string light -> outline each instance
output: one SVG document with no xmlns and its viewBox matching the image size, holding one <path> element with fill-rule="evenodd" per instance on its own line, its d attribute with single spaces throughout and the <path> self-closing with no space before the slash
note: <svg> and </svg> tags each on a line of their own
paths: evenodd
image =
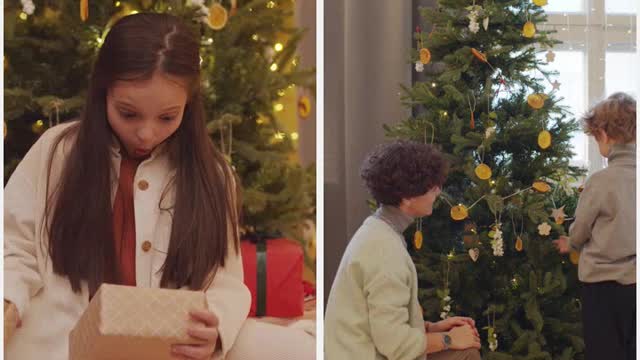
<svg viewBox="0 0 640 360">
<path fill-rule="evenodd" d="M 292 140 L 298 140 L 299 138 L 299 134 L 296 132 L 292 132 L 290 136 Z"/>
<path fill-rule="evenodd" d="M 115 4 L 115 7 L 120 7 L 121 6 L 121 2 L 119 1 L 118 0 Z"/>
<path fill-rule="evenodd" d="M 259 118 L 256 119 L 256 124 L 260 125 L 264 124 L 264 120 L 263 119 L 259 117 Z"/>
<path fill-rule="evenodd" d="M 274 49 L 278 52 L 282 51 L 283 49 L 283 44 L 281 43 L 276 43 L 274 47 Z"/>
<path fill-rule="evenodd" d="M 285 95 L 285 91 L 283 90 L 278 90 L 277 94 L 281 97 Z"/>
<path fill-rule="evenodd" d="M 25 12 L 21 12 L 19 16 L 20 19 L 24 21 L 26 21 L 28 17 L 28 16 Z"/>
<path fill-rule="evenodd" d="M 274 1 L 269 1 L 266 6 L 267 8 L 271 9 L 275 7 L 276 5 Z"/>
<path fill-rule="evenodd" d="M 430 85 L 434 88 L 436 87 L 436 83 L 434 82 Z"/>
<path fill-rule="evenodd" d="M 210 46 L 213 42 L 213 38 L 208 38 L 207 41 L 207 42 Z"/>
<path fill-rule="evenodd" d="M 279 131 L 275 135 L 274 133 L 274 138 L 277 140 L 284 140 L 285 136 L 285 134 L 284 133 Z"/>
<path fill-rule="evenodd" d="M 259 38 L 257 34 L 253 34 L 251 38 L 253 39 L 251 40 L 258 41 Z"/>
<path fill-rule="evenodd" d="M 278 65 L 275 63 L 274 63 L 270 66 L 270 70 L 274 72 L 278 70 Z"/>
<path fill-rule="evenodd" d="M 274 105 L 274 111 L 279 112 L 283 110 L 284 108 L 283 104 L 279 103 L 278 103 Z"/>
</svg>

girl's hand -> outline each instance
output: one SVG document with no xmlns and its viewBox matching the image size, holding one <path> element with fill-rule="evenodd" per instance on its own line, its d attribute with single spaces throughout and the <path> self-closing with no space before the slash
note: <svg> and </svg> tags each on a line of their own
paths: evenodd
<svg viewBox="0 0 640 360">
<path fill-rule="evenodd" d="M 7 316 L 7 311 L 14 312 L 15 319 L 16 323 L 16 328 L 20 328 L 22 324 L 18 311 L 14 304 L 9 301 L 5 299 L 4 302 L 4 307 L 5 321 L 7 321 L 6 314 Z"/>
<path fill-rule="evenodd" d="M 556 248 L 560 253 L 564 254 L 570 252 L 569 237 L 565 236 L 561 236 L 558 240 L 553 240 L 553 243 Z"/>
<path fill-rule="evenodd" d="M 210 359 L 215 351 L 219 347 L 218 334 L 218 319 L 215 314 L 209 311 L 193 311 L 189 313 L 193 319 L 201 323 L 200 326 L 189 328 L 187 332 L 192 338 L 206 342 L 204 344 L 194 345 L 185 345 L 177 344 L 172 346 L 172 355 L 174 359 L 205 360 Z"/>
</svg>

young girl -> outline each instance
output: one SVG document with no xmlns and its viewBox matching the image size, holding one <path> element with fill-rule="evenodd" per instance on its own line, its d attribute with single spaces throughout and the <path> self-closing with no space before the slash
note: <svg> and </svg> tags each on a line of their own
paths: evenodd
<svg viewBox="0 0 640 360">
<path fill-rule="evenodd" d="M 90 80 L 84 111 L 79 121 L 57 126 L 46 132 L 29 151 L 10 179 L 5 189 L 4 258 L 5 303 L 16 304 L 21 324 L 5 347 L 6 359 L 34 360 L 39 359 L 66 360 L 68 356 L 68 335 L 101 284 L 112 283 L 144 287 L 183 288 L 206 291 L 209 310 L 191 315 L 203 325 L 189 330 L 190 336 L 206 341 L 203 345 L 173 345 L 174 358 L 199 359 L 224 358 L 230 350 L 249 312 L 250 294 L 243 282 L 242 266 L 238 246 L 238 209 L 234 176 L 207 134 L 200 87 L 199 44 L 195 35 L 175 17 L 158 14 L 139 14 L 123 18 L 111 29 L 100 50 Z"/>
</svg>

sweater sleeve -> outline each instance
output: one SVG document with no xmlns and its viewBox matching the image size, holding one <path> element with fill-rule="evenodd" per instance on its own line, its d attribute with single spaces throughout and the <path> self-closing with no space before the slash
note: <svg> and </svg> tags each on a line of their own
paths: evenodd
<svg viewBox="0 0 640 360">
<path fill-rule="evenodd" d="M 602 189 L 598 189 L 596 185 L 598 182 L 598 174 L 594 174 L 585 184 L 584 188 L 580 196 L 576 210 L 574 222 L 571 225 L 569 230 L 570 246 L 575 250 L 581 250 L 585 243 L 590 240 L 594 223 L 599 213 L 603 201 Z"/>
<path fill-rule="evenodd" d="M 233 345 L 238 334 L 248 315 L 251 302 L 250 292 L 243 282 L 243 272 L 241 256 L 238 252 L 228 257 L 224 268 L 220 268 L 216 274 L 211 286 L 206 292 L 209 308 L 218 318 L 219 322 L 218 329 L 221 346 L 219 350 L 214 354 L 214 359 L 224 359 Z M 229 254 L 233 253 L 232 249 Z"/>
<path fill-rule="evenodd" d="M 232 347 L 238 335 L 248 316 L 251 304 L 251 294 L 244 282 L 243 265 L 240 250 L 235 251 L 235 245 L 230 235 L 228 245 L 229 251 L 223 268 L 218 269 L 213 281 L 206 293 L 210 311 L 216 315 L 219 321 L 218 327 L 219 339 L 221 346 L 213 355 L 213 359 L 217 360 L 225 358 Z M 236 185 L 235 180 L 230 188 L 230 195 L 235 203 Z M 234 229 L 229 221 L 228 226 L 228 234 L 238 233 L 238 228 Z"/>
<path fill-rule="evenodd" d="M 362 274 L 363 288 L 369 310 L 369 320 L 373 341 L 379 352 L 389 359 L 404 360 L 412 360 L 424 355 L 426 348 L 426 337 L 424 332 L 410 326 L 409 307 L 411 294 L 410 281 L 411 272 L 405 268 L 404 262 L 397 259 L 388 259 L 384 260 L 381 253 L 379 258 L 364 262 L 356 262 L 351 265 L 357 268 L 353 270 Z"/>
<path fill-rule="evenodd" d="M 44 286 L 38 267 L 36 237 L 37 190 L 33 182 L 41 175 L 43 152 L 42 137 L 29 151 L 20 163 L 9 180 L 4 190 L 4 298 L 16 305 L 19 316 L 23 317 L 32 297 Z"/>
</svg>

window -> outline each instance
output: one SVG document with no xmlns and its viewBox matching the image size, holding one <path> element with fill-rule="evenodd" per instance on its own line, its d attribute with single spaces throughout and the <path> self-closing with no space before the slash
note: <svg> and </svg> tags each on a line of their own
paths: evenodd
<svg viewBox="0 0 640 360">
<path fill-rule="evenodd" d="M 541 26 L 542 30 L 556 30 L 555 38 L 564 42 L 555 47 L 556 59 L 547 66 L 560 72 L 557 79 L 561 84 L 558 94 L 565 98 L 565 102 L 578 118 L 594 104 L 614 92 L 624 91 L 637 98 L 640 93 L 638 77 L 640 71 L 638 59 L 636 39 L 636 28 L 638 5 L 638 0 L 549 0 L 549 4 L 545 8 L 548 14 L 548 22 Z M 573 159 L 572 164 L 585 166 L 591 173 L 605 167 L 605 162 L 599 153 L 597 145 L 593 139 L 587 137 L 581 133 L 577 133 L 573 139 L 576 155 Z"/>
<path fill-rule="evenodd" d="M 607 96 L 619 91 L 626 92 L 638 99 L 638 90 L 640 86 L 638 79 L 640 72 L 638 68 L 640 65 L 633 60 L 637 57 L 637 52 L 607 52 L 605 60 L 605 92 Z M 632 67 L 628 65 L 633 64 Z"/>
<path fill-rule="evenodd" d="M 546 13 L 559 12 L 584 12 L 584 0 L 549 0 L 548 4 L 545 8 Z"/>
<path fill-rule="evenodd" d="M 545 66 L 545 69 L 554 70 L 559 72 L 559 76 L 551 80 L 556 80 L 560 83 L 560 87 L 556 94 L 558 98 L 562 98 L 559 104 L 567 107 L 573 115 L 568 117 L 579 119 L 582 114 L 586 111 L 586 100 L 587 94 L 585 74 L 586 70 L 586 57 L 584 51 L 554 51 L 555 55 L 554 61 Z M 571 142 L 575 155 L 571 162 L 573 166 L 587 167 L 588 163 L 588 150 L 587 146 L 588 142 L 587 136 L 581 131 L 574 132 L 574 134 Z M 550 82 L 546 82 L 546 93 L 552 92 L 553 88 Z M 538 53 L 538 59 L 546 61 L 546 53 Z"/>
<path fill-rule="evenodd" d="M 637 0 L 606 0 L 605 5 L 605 10 L 607 14 L 637 14 Z"/>
</svg>

